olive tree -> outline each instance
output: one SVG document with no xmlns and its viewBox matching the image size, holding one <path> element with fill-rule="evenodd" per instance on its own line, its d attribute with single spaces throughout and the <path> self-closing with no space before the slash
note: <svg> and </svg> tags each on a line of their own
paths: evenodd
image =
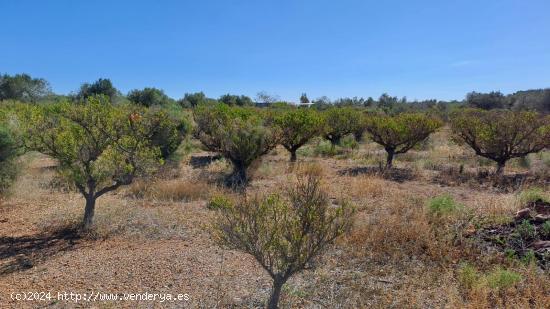
<svg viewBox="0 0 550 309">
<path fill-rule="evenodd" d="M 323 128 L 324 120 L 318 112 L 312 109 L 302 108 L 295 109 L 284 110 L 274 117 L 274 124 L 280 129 L 281 137 L 280 143 L 290 152 L 290 161 L 295 162 L 297 158 L 296 155 L 297 150 L 305 144 L 312 138 L 320 134 Z"/>
<path fill-rule="evenodd" d="M 136 104 L 148 107 L 155 106 L 160 106 L 169 104 L 174 101 L 165 94 L 163 90 L 155 88 L 149 88 L 147 87 L 141 90 L 135 89 L 130 91 L 127 96 L 128 100 L 135 104 Z"/>
<path fill-rule="evenodd" d="M 340 108 L 331 108 L 323 112 L 325 123 L 325 127 L 323 135 L 326 139 L 330 141 L 333 146 L 338 145 L 343 137 L 349 134 L 356 132 L 362 125 L 362 115 L 360 111 L 356 109 L 347 107 Z"/>
<path fill-rule="evenodd" d="M 215 239 L 222 245 L 235 250 L 240 250 L 253 256 L 272 278 L 273 284 L 267 308 L 277 308 L 282 288 L 289 278 L 300 271 L 313 268 L 312 261 L 322 253 L 336 238 L 348 230 L 352 224 L 353 207 L 347 203 L 342 203 L 338 206 L 332 206 L 328 195 L 323 191 L 320 178 L 312 174 L 299 177 L 297 183 L 287 189 L 283 197 L 279 194 L 273 194 L 266 197 L 256 197 L 236 203 L 226 202 L 220 209 L 214 232 Z"/>
<path fill-rule="evenodd" d="M 153 144 L 151 140 L 154 130 L 163 126 L 174 126 L 173 122 L 165 122 L 166 117 L 153 117 L 141 109 L 131 109 L 112 106 L 106 96 L 93 96 L 88 98 L 85 104 L 74 104 L 64 103 L 52 105 L 31 107 L 24 115 L 26 124 L 24 140 L 27 148 L 50 156 L 58 161 L 58 172 L 65 178 L 73 183 L 86 200 L 83 221 L 84 230 L 91 227 L 97 198 L 124 185 L 130 184 L 135 177 L 150 173 L 163 162 L 159 147 Z"/>
<path fill-rule="evenodd" d="M 19 100 L 25 102 L 35 102 L 51 94 L 51 90 L 49 84 L 45 79 L 39 78 L 33 78 L 27 74 L 17 74 L 13 76 L 5 74 L 0 76 L 0 101 L 5 100 Z"/>
<path fill-rule="evenodd" d="M 371 115 L 366 118 L 365 125 L 365 129 L 369 137 L 376 143 L 382 145 L 387 153 L 386 168 L 391 168 L 393 164 L 393 159 L 395 155 L 405 153 L 421 142 L 427 139 L 429 135 L 439 128 L 443 123 L 439 120 L 423 114 L 417 113 L 403 113 L 395 116 L 381 115 Z"/>
<path fill-rule="evenodd" d="M 218 104 L 214 106 L 201 105 L 194 110 L 194 119 L 196 124 L 195 135 L 208 150 L 219 153 L 233 164 L 233 171 L 228 180 L 229 184 L 235 187 L 243 187 L 249 182 L 248 171 L 249 167 L 261 157 L 266 154 L 278 144 L 280 135 L 275 127 L 268 124 L 267 118 L 262 115 L 259 111 L 251 108 L 235 107 L 231 107 L 225 104 Z"/>
<path fill-rule="evenodd" d="M 503 174 L 506 162 L 512 158 L 523 157 L 529 154 L 538 152 L 550 146 L 550 116 L 544 117 L 535 112 L 524 112 L 505 110 L 492 110 L 488 111 L 476 109 L 465 109 L 451 113 L 450 122 L 454 140 L 462 144 L 466 144 L 472 148 L 477 155 L 493 160 L 497 163 L 496 174 L 499 175 Z"/>
</svg>

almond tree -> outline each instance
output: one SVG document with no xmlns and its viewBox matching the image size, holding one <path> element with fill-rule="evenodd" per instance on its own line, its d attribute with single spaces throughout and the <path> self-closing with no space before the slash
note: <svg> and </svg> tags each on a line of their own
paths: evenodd
<svg viewBox="0 0 550 309">
<path fill-rule="evenodd" d="M 324 111 L 325 126 L 324 135 L 325 138 L 330 141 L 333 146 L 338 145 L 343 137 L 349 134 L 354 133 L 362 126 L 362 115 L 360 111 L 356 109 L 347 107 L 336 108 L 336 107 Z"/>
<path fill-rule="evenodd" d="M 451 114 L 450 122 L 454 140 L 462 144 L 466 144 L 472 148 L 477 155 L 493 160 L 497 163 L 496 174 L 502 175 L 507 161 L 513 158 L 522 157 L 538 152 L 550 146 L 550 116 L 545 117 L 535 112 L 502 110 L 493 110 L 487 111 L 476 109 L 465 109 Z"/>
<path fill-rule="evenodd" d="M 27 149 L 37 151 L 50 156 L 58 161 L 58 172 L 65 178 L 72 182 L 86 200 L 83 222 L 84 229 L 91 228 L 97 198 L 124 185 L 130 184 L 135 177 L 150 173 L 159 165 L 163 163 L 159 147 L 152 144 L 151 138 L 156 130 L 163 127 L 177 135 L 176 124 L 162 116 L 153 117 L 142 109 L 128 109 L 111 105 L 106 96 L 91 96 L 82 104 L 73 104 L 65 103 L 50 105 L 29 107 L 23 116 L 26 126 L 24 139 Z"/>
<path fill-rule="evenodd" d="M 295 162 L 297 158 L 296 155 L 297 150 L 308 142 L 312 138 L 320 134 L 323 128 L 324 120 L 318 112 L 314 110 L 306 108 L 286 109 L 274 117 L 274 122 L 280 131 L 281 137 L 280 143 L 290 152 L 290 161 Z"/>
<path fill-rule="evenodd" d="M 302 270 L 314 267 L 312 261 L 324 251 L 328 245 L 351 227 L 352 221 L 353 207 L 345 202 L 336 208 L 332 206 L 326 193 L 322 190 L 319 176 L 310 174 L 299 178 L 298 184 L 288 189 L 285 195 L 289 199 L 283 199 L 281 195 L 275 194 L 262 198 L 258 197 L 238 203 L 226 203 L 220 210 L 214 233 L 216 240 L 222 245 L 235 250 L 239 250 L 252 255 L 261 266 L 266 270 L 273 280 L 273 286 L 267 308 L 277 308 L 282 288 L 289 278 Z"/>
<path fill-rule="evenodd" d="M 381 115 L 370 115 L 366 120 L 365 129 L 371 139 L 376 143 L 382 145 L 387 153 L 386 168 L 391 168 L 393 165 L 393 159 L 395 155 L 405 153 L 421 142 L 427 139 L 429 135 L 439 128 L 442 124 L 440 120 L 418 113 L 403 113 L 395 116 Z"/>
<path fill-rule="evenodd" d="M 249 181 L 248 170 L 251 165 L 278 145 L 280 133 L 271 125 L 268 117 L 264 117 L 261 112 L 253 108 L 231 107 L 225 104 L 212 105 L 201 105 L 194 110 L 194 117 L 196 125 L 195 135 L 208 150 L 219 153 L 233 164 L 233 171 L 228 179 L 228 183 L 235 188 L 244 188 Z"/>
</svg>

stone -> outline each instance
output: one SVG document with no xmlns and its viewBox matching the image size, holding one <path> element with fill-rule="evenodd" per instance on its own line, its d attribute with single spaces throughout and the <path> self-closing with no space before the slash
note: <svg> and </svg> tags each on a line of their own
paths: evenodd
<svg viewBox="0 0 550 309">
<path fill-rule="evenodd" d="M 521 221 L 526 219 L 530 219 L 531 217 L 531 209 L 529 208 L 525 208 L 518 211 L 517 212 L 515 216 L 515 220 L 517 221 Z"/>
<path fill-rule="evenodd" d="M 535 250 L 539 250 L 543 249 L 550 248 L 550 241 L 543 241 L 539 240 L 531 244 L 531 247 Z"/>
<path fill-rule="evenodd" d="M 550 215 L 537 214 L 534 219 L 535 222 L 538 223 L 544 223 L 546 221 L 550 220 Z"/>
</svg>

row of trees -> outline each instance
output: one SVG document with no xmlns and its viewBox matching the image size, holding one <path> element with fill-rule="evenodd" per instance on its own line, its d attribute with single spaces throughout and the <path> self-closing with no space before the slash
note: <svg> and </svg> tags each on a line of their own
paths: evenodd
<svg viewBox="0 0 550 309">
<path fill-rule="evenodd" d="M 247 108 L 233 108 L 224 105 L 204 106 L 195 110 L 196 136 L 209 150 L 221 153 L 233 164 L 234 170 L 231 180 L 234 185 L 243 185 L 248 181 L 247 170 L 256 160 L 279 144 L 285 147 L 290 153 L 290 161 L 296 161 L 296 151 L 315 136 L 322 136 L 336 146 L 344 136 L 352 134 L 359 140 L 365 134 L 374 142 L 384 147 L 387 154 L 386 168 L 392 168 L 394 155 L 405 153 L 426 139 L 444 123 L 439 119 L 422 113 L 403 113 L 393 116 L 380 113 L 367 113 L 351 108 L 334 108 L 321 112 L 310 109 L 291 108 L 276 110 L 258 110 Z M 550 116 L 543 116 L 534 112 L 520 112 L 505 110 L 486 111 L 477 109 L 463 109 L 451 114 L 450 121 L 454 141 L 470 146 L 476 154 L 494 160 L 497 164 L 496 174 L 502 174 L 505 165 L 508 160 L 540 151 L 550 146 Z"/>
<path fill-rule="evenodd" d="M 314 108 L 322 110 L 335 106 L 342 107 L 354 107 L 377 108 L 382 110 L 388 114 L 434 109 L 446 111 L 455 106 L 461 105 L 488 110 L 494 109 L 532 110 L 550 114 L 550 89 L 523 90 L 509 95 L 505 95 L 498 91 L 489 93 L 473 92 L 468 93 L 464 101 L 415 100 L 411 101 L 404 97 L 400 98 L 383 93 L 379 98 L 345 97 L 331 101 L 327 96 L 311 100 L 304 92 L 299 99 L 299 103 L 313 103 Z M 202 92 L 192 93 L 186 93 L 182 99 L 175 100 L 166 95 L 163 90 L 152 87 L 132 90 L 125 96 L 115 87 L 109 79 L 101 78 L 92 83 L 84 83 L 76 92 L 67 96 L 74 101 L 82 101 L 92 95 L 105 95 L 113 102 L 122 102 L 127 101 L 144 106 L 151 106 L 176 104 L 185 108 L 192 108 L 204 103 L 220 102 L 233 106 L 252 106 L 255 102 L 264 103 L 284 103 L 276 96 L 270 95 L 265 92 L 259 92 L 254 100 L 247 96 L 226 94 L 217 99 L 209 98 Z M 19 74 L 12 76 L 5 74 L 0 76 L 0 101 L 9 99 L 27 102 L 50 101 L 63 96 L 53 94 L 47 81 L 40 78 L 33 78 L 26 74 Z"/>
</svg>

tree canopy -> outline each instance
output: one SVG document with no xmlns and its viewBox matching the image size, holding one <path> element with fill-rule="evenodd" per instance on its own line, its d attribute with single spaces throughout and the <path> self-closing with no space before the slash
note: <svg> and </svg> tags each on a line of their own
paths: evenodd
<svg viewBox="0 0 550 309">
<path fill-rule="evenodd" d="M 40 78 L 33 78 L 27 74 L 17 74 L 13 76 L 5 74 L 0 76 L 0 101 L 5 100 L 17 100 L 25 102 L 35 102 L 51 94 L 51 90 L 47 80 Z"/>
<path fill-rule="evenodd" d="M 512 158 L 523 157 L 531 153 L 539 152 L 550 145 L 550 116 L 545 117 L 535 112 L 500 110 L 494 110 L 486 111 L 478 109 L 466 109 L 452 113 L 450 119 L 454 140 L 460 143 L 469 145 L 477 155 L 493 160 L 497 163 L 497 174 L 503 173 L 506 162 Z"/>
<path fill-rule="evenodd" d="M 280 143 L 291 153 L 290 160 L 292 162 L 296 161 L 296 151 L 305 144 L 312 138 L 318 135 L 322 132 L 324 124 L 324 118 L 316 110 L 305 108 L 296 108 L 292 109 L 285 109 L 277 114 L 274 119 L 275 125 L 278 126 L 281 133 L 281 139 Z"/>
<path fill-rule="evenodd" d="M 439 120 L 420 113 L 403 113 L 395 116 L 383 115 L 369 115 L 366 119 L 365 129 L 371 139 L 376 143 L 382 145 L 387 153 L 386 167 L 391 168 L 395 154 L 405 153 L 421 142 L 428 138 L 430 134 L 442 126 L 442 122 Z"/>
<path fill-rule="evenodd" d="M 174 101 L 166 95 L 163 90 L 155 88 L 145 88 L 141 90 L 135 89 L 130 91 L 127 96 L 128 100 L 135 104 L 141 105 L 146 107 L 166 105 Z"/>
<path fill-rule="evenodd" d="M 84 100 L 91 96 L 99 95 L 103 95 L 109 98 L 110 101 L 112 102 L 115 97 L 119 95 L 119 91 L 114 87 L 110 79 L 100 78 L 93 83 L 86 83 L 82 84 L 77 94 L 76 93 L 76 98 L 80 100 Z"/>
<path fill-rule="evenodd" d="M 246 185 L 249 179 L 247 171 L 250 166 L 257 160 L 271 150 L 278 144 L 280 135 L 275 128 L 268 124 L 265 117 L 258 111 L 251 108 L 235 107 L 231 107 L 224 104 L 220 104 L 213 106 L 201 105 L 194 110 L 194 117 L 196 125 L 195 135 L 207 149 L 221 154 L 232 163 L 234 169 L 228 180 L 231 185 L 235 187 L 242 187 Z"/>
<path fill-rule="evenodd" d="M 254 104 L 253 100 L 249 97 L 244 95 L 237 96 L 239 95 L 224 94 L 226 95 L 222 95 L 219 99 L 219 101 L 230 106 L 253 106 Z"/>
<path fill-rule="evenodd" d="M 150 173 L 159 165 L 163 163 L 159 146 L 153 144 L 151 137 L 159 126 L 174 126 L 162 122 L 166 117 L 156 114 L 161 111 L 146 111 L 135 108 L 114 107 L 105 96 L 90 96 L 85 103 L 74 104 L 66 103 L 29 107 L 22 115 L 25 124 L 24 139 L 27 149 L 38 151 L 54 158 L 58 161 L 58 172 L 65 178 L 73 183 L 86 200 L 85 214 L 83 220 L 84 229 L 92 225 L 96 199 L 106 193 L 131 183 L 135 177 Z M 176 132 L 174 127 L 170 132 Z"/>
</svg>

